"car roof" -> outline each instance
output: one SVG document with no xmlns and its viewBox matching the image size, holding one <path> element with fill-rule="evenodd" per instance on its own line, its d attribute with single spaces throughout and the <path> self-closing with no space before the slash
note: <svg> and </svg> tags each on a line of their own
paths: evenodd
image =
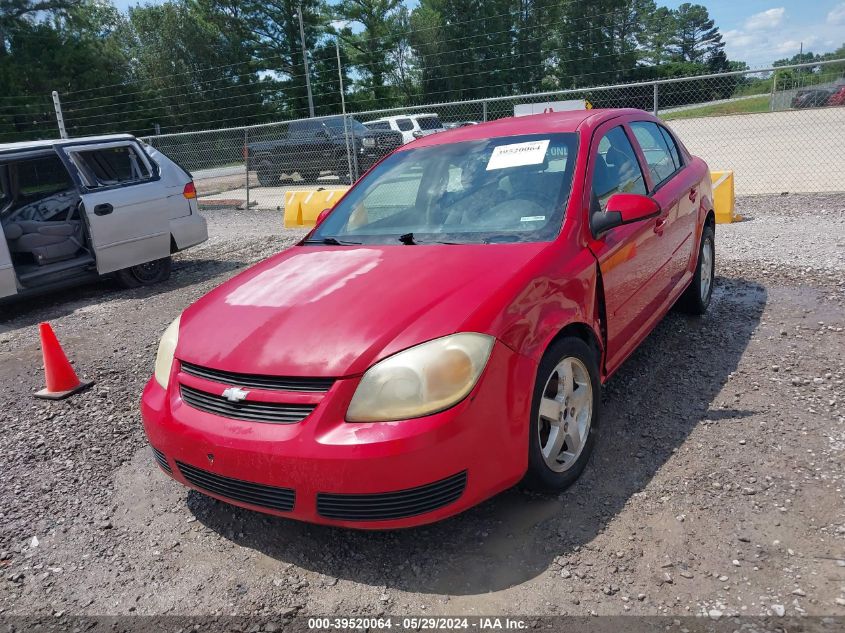
<svg viewBox="0 0 845 633">
<path fill-rule="evenodd" d="M 401 147 L 396 151 L 404 151 L 421 147 L 500 137 L 534 134 L 570 132 L 590 132 L 600 124 L 612 119 L 630 115 L 642 116 L 645 120 L 658 120 L 651 114 L 642 110 L 630 109 L 607 109 L 575 110 L 517 117 L 510 117 L 476 125 L 454 128 L 418 139 Z"/>
<path fill-rule="evenodd" d="M 396 115 L 386 116 L 371 120 L 370 122 L 382 122 L 394 120 L 399 119 L 414 118 L 425 117 L 433 117 L 440 116 L 436 113 L 417 113 L 413 114 L 402 114 Z"/>
<path fill-rule="evenodd" d="M 6 143 L 0 144 L 0 152 L 11 152 L 16 151 L 42 149 L 73 144 L 86 143 L 108 142 L 118 140 L 133 140 L 136 138 L 129 134 L 112 134 L 106 135 L 80 137 L 61 139 L 47 139 Z"/>
</svg>

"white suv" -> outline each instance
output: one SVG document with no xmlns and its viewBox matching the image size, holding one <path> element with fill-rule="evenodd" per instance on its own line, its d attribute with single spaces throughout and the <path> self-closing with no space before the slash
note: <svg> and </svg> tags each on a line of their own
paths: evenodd
<svg viewBox="0 0 845 633">
<path fill-rule="evenodd" d="M 403 144 L 410 142 L 417 138 L 446 130 L 437 114 L 429 113 L 422 114 L 399 115 L 384 117 L 365 123 L 366 127 L 372 130 L 392 130 L 400 132 L 402 136 Z"/>
</svg>

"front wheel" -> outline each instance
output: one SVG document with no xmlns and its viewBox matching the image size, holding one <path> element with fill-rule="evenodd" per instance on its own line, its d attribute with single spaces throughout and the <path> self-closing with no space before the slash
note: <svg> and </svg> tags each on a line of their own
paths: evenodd
<svg viewBox="0 0 845 633">
<path fill-rule="evenodd" d="M 567 488 L 578 478 L 588 461 L 595 442 L 595 432 L 600 411 L 600 386 L 597 355 L 583 340 L 572 337 L 559 340 L 545 354 L 539 366 L 532 403 L 529 443 L 528 468 L 524 481 L 525 485 L 533 490 L 558 492 Z"/>
<path fill-rule="evenodd" d="M 126 288 L 136 288 L 151 285 L 165 281 L 170 277 L 172 265 L 172 257 L 168 257 L 148 262 L 135 266 L 117 271 L 115 275 L 118 281 Z"/>
<path fill-rule="evenodd" d="M 712 296 L 715 267 L 714 229 L 712 225 L 706 224 L 702 234 L 697 265 L 692 281 L 678 302 L 678 307 L 682 310 L 692 314 L 701 315 L 705 313 L 709 306 Z"/>
</svg>

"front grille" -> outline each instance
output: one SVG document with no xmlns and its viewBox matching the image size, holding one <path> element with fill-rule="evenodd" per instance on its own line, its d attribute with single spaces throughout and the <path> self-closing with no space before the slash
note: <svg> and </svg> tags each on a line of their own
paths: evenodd
<svg viewBox="0 0 845 633">
<path fill-rule="evenodd" d="M 151 446 L 155 461 L 156 461 L 162 470 L 169 474 L 172 474 L 172 470 L 170 466 L 167 461 L 166 457 L 163 452 L 160 451 L 154 447 Z"/>
<path fill-rule="evenodd" d="M 181 371 L 187 374 L 215 382 L 247 388 L 288 391 L 311 392 L 327 392 L 334 383 L 334 379 L 328 378 L 281 377 L 257 374 L 244 374 L 208 368 L 185 362 L 181 362 Z"/>
<path fill-rule="evenodd" d="M 340 494 L 318 493 L 317 498 L 317 510 L 320 515 L 327 518 L 354 521 L 385 520 L 411 517 L 435 510 L 455 501 L 461 496 L 466 486 L 467 472 L 465 471 L 439 481 L 419 487 L 394 492 L 371 494 Z"/>
<path fill-rule="evenodd" d="M 293 509 L 295 501 L 295 493 L 292 489 L 269 486 L 226 477 L 197 468 L 177 461 L 177 467 L 186 480 L 198 488 L 229 499 L 249 504 L 287 512 Z"/>
<path fill-rule="evenodd" d="M 402 136 L 400 135 L 395 136 L 391 135 L 389 136 L 379 136 L 377 139 L 377 144 L 379 148 L 386 149 L 391 149 L 397 147 L 402 144 L 401 142 Z"/>
<path fill-rule="evenodd" d="M 257 422 L 279 424 L 291 424 L 300 422 L 304 419 L 315 409 L 316 405 L 296 404 L 249 401 L 232 402 L 223 397 L 195 389 L 184 385 L 180 385 L 182 400 L 191 407 L 209 413 L 233 419 Z"/>
</svg>

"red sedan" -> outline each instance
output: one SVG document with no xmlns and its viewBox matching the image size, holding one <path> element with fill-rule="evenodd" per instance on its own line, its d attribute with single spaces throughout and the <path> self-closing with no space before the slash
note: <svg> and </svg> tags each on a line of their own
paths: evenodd
<svg viewBox="0 0 845 633">
<path fill-rule="evenodd" d="M 714 218 L 709 171 L 657 118 L 638 110 L 591 110 L 513 118 L 451 130 L 405 145 L 372 168 L 302 242 L 236 276 L 190 306 L 165 332 L 142 404 L 144 427 L 159 465 L 177 481 L 218 499 L 250 509 L 312 522 L 371 529 L 397 528 L 433 522 L 462 511 L 519 482 L 540 490 L 560 491 L 573 482 L 588 463 L 600 421 L 600 389 L 674 304 L 702 314 L 710 303 L 714 270 Z"/>
</svg>

